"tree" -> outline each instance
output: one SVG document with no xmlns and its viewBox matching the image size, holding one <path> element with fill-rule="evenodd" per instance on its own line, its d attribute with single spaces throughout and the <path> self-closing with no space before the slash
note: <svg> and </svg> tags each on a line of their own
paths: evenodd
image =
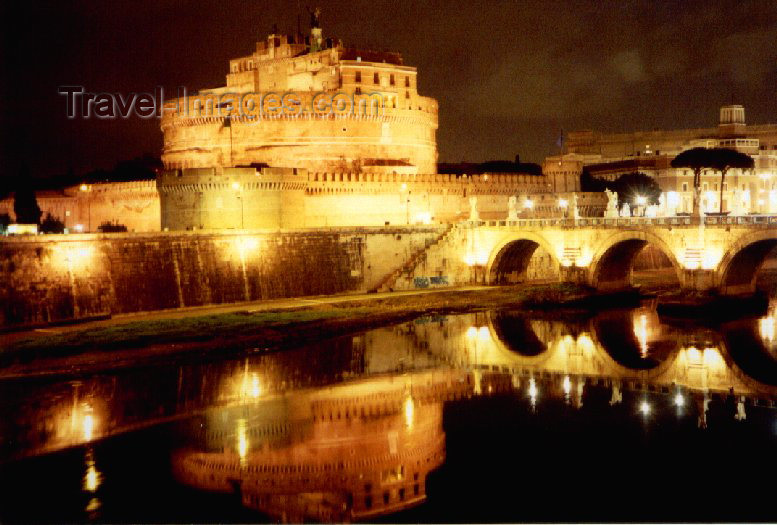
<svg viewBox="0 0 777 525">
<path fill-rule="evenodd" d="M 710 167 L 721 173 L 720 194 L 719 213 L 723 214 L 723 188 L 726 175 L 729 169 L 734 168 L 745 170 L 752 170 L 754 167 L 754 161 L 751 156 L 732 149 L 724 148 L 715 148 L 710 150 Z"/>
<path fill-rule="evenodd" d="M 644 197 L 646 200 L 646 204 L 658 204 L 661 193 L 660 187 L 654 178 L 640 172 L 634 172 L 621 175 L 613 182 L 608 184 L 609 190 L 617 192 L 619 202 L 627 202 L 634 206 L 637 202 L 637 197 Z"/>
<path fill-rule="evenodd" d="M 50 233 L 59 234 L 64 233 L 65 228 L 65 224 L 59 219 L 54 217 L 48 212 L 46 216 L 40 225 L 40 233 Z"/>
<path fill-rule="evenodd" d="M 633 206 L 636 202 L 637 197 L 641 196 L 646 198 L 646 204 L 657 204 L 661 193 L 659 185 L 652 177 L 640 172 L 635 172 L 623 174 L 613 181 L 607 181 L 594 177 L 585 169 L 581 175 L 581 191 L 588 192 L 602 192 L 608 189 L 618 194 L 618 201 L 622 203 L 629 203 Z"/>
<path fill-rule="evenodd" d="M 112 223 L 109 221 L 105 221 L 97 228 L 99 232 L 104 233 L 116 233 L 127 232 L 127 228 L 125 225 L 117 223 Z"/>
<path fill-rule="evenodd" d="M 1 215 L 0 213 L 0 233 L 3 233 L 7 231 L 8 226 L 11 222 L 11 220 L 10 215 L 6 213 L 2 213 Z"/>
<path fill-rule="evenodd" d="M 753 169 L 754 161 L 749 155 L 727 148 L 703 148 L 699 147 L 684 151 L 672 160 L 671 164 L 673 168 L 691 168 L 694 173 L 694 191 L 693 216 L 699 216 L 701 173 L 705 168 L 721 172 L 720 200 L 720 213 L 723 213 L 723 185 L 728 170 L 732 168 Z"/>
<path fill-rule="evenodd" d="M 693 208 L 692 215 L 696 217 L 700 216 L 700 198 L 701 176 L 702 170 L 710 168 L 710 156 L 708 148 L 696 147 L 682 152 L 671 161 L 672 168 L 688 168 L 692 170 L 694 174 L 693 185 Z"/>
<path fill-rule="evenodd" d="M 586 192 L 602 192 L 608 189 L 608 184 L 612 184 L 607 181 L 593 177 L 588 170 L 584 168 L 580 177 L 580 181 L 581 191 Z"/>
<path fill-rule="evenodd" d="M 16 222 L 23 224 L 39 224 L 42 213 L 36 199 L 34 190 L 31 182 L 29 173 L 26 168 L 22 168 L 17 184 L 14 199 L 14 213 L 16 217 Z"/>
</svg>

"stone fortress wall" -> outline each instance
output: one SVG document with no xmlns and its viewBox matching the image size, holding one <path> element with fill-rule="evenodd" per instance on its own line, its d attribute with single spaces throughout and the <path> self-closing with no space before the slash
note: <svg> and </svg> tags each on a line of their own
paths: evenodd
<svg viewBox="0 0 777 525">
<path fill-rule="evenodd" d="M 505 219 L 509 212 L 509 197 L 516 197 L 519 216 L 526 216 L 529 211 L 536 217 L 561 216 L 566 212 L 558 207 L 560 198 L 571 203 L 572 193 L 557 185 L 553 177 L 516 174 L 494 174 L 472 175 L 368 173 L 308 173 L 305 169 L 261 168 L 191 168 L 161 172 L 156 181 L 99 183 L 68 187 L 63 190 L 36 192 L 36 198 L 43 213 L 62 220 L 71 233 L 95 232 L 105 222 L 124 224 L 130 232 L 218 229 L 297 228 L 431 224 L 449 223 L 469 218 L 471 211 L 470 198 L 475 197 L 478 214 L 484 220 Z M 580 216 L 601 216 L 607 201 L 603 195 L 577 192 Z M 0 201 L 0 214 L 7 213 L 15 221 L 13 196 Z M 530 211 L 521 206 L 527 197 L 535 204 Z"/>
<path fill-rule="evenodd" d="M 36 199 L 43 214 L 42 219 L 48 214 L 62 221 L 70 232 L 85 232 L 96 231 L 101 224 L 108 222 L 126 225 L 129 232 L 140 232 L 159 231 L 160 202 L 155 180 L 140 181 L 84 184 L 65 188 L 61 190 L 36 191 Z M 6 213 L 15 221 L 13 196 L 0 201 L 0 214 Z"/>
<path fill-rule="evenodd" d="M 545 176 L 498 174 L 462 176 L 442 174 L 344 173 L 309 173 L 302 169 L 254 168 L 197 168 L 165 171 L 157 178 L 161 204 L 161 228 L 172 230 L 191 230 L 227 228 L 280 228 L 405 225 L 450 223 L 469 218 L 474 197 L 474 205 L 480 217 L 486 219 L 504 219 L 508 216 L 510 196 L 530 198 L 539 205 L 532 211 L 539 215 L 559 214 L 558 203 L 559 196 L 552 193 L 552 185 Z M 592 215 L 602 215 L 606 203 L 603 196 L 580 194 L 579 201 L 583 213 Z"/>
<path fill-rule="evenodd" d="M 34 325 L 83 318 L 183 307 L 277 298 L 367 291 L 376 288 L 387 275 L 439 237 L 444 227 L 361 228 L 279 231 L 221 231 L 188 233 L 45 235 L 9 237 L 0 242 L 0 327 Z"/>
</svg>

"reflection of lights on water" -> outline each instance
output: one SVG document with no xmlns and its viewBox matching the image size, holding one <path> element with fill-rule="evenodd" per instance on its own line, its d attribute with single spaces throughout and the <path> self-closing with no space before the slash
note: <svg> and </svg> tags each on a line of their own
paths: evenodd
<svg viewBox="0 0 777 525">
<path fill-rule="evenodd" d="M 262 392 L 261 384 L 258 376 L 255 372 L 250 374 L 250 376 L 247 371 L 244 374 L 239 386 L 239 395 L 244 398 L 249 397 L 256 399 L 261 396 Z"/>
<path fill-rule="evenodd" d="M 99 484 L 99 474 L 95 466 L 93 460 L 92 463 L 88 465 L 84 481 L 84 489 L 90 492 L 95 492 Z"/>
<path fill-rule="evenodd" d="M 766 342 L 770 343 L 774 342 L 775 338 L 775 318 L 772 314 L 759 320 L 759 330 L 761 338 Z"/>
<path fill-rule="evenodd" d="M 101 475 L 96 466 L 93 450 L 89 448 L 86 453 L 85 458 L 86 470 L 83 481 L 83 489 L 89 492 L 96 492 L 101 482 Z"/>
<path fill-rule="evenodd" d="M 703 352 L 703 360 L 705 365 L 710 366 L 725 366 L 724 361 L 718 349 L 714 347 L 706 347 Z"/>
<path fill-rule="evenodd" d="M 594 342 L 588 334 L 583 333 L 578 336 L 577 341 L 577 349 L 582 351 L 586 356 L 590 356 L 595 349 Z"/>
<path fill-rule="evenodd" d="M 638 318 L 638 320 L 635 324 L 634 331 L 639 343 L 640 347 L 640 353 L 643 358 L 647 357 L 648 349 L 648 340 L 647 321 L 647 317 L 645 314 L 641 314 Z"/>
<path fill-rule="evenodd" d="M 674 400 L 674 404 L 678 407 L 683 407 L 685 402 L 684 398 L 682 394 L 678 392 L 675 397 Z"/>
<path fill-rule="evenodd" d="M 413 426 L 414 420 L 414 402 L 412 396 L 408 395 L 404 403 L 404 407 L 405 423 L 410 430 Z"/>
<path fill-rule="evenodd" d="M 639 411 L 645 416 L 649 414 L 651 410 L 651 407 L 647 401 L 642 401 L 639 407 Z"/>
<path fill-rule="evenodd" d="M 94 429 L 94 419 L 92 414 L 85 414 L 82 421 L 83 437 L 84 441 L 91 441 L 93 437 Z"/>
<path fill-rule="evenodd" d="M 538 393 L 538 389 L 534 378 L 530 378 L 529 383 L 528 392 L 530 399 L 532 407 L 536 406 L 536 401 Z"/>
<path fill-rule="evenodd" d="M 252 379 L 251 392 L 252 397 L 259 397 L 260 393 L 259 381 L 257 376 L 255 373 L 252 375 Z"/>
<path fill-rule="evenodd" d="M 248 450 L 248 441 L 246 431 L 246 420 L 243 418 L 239 418 L 237 421 L 237 449 L 240 460 L 241 465 L 245 463 L 246 458 Z"/>
<path fill-rule="evenodd" d="M 563 382 L 563 388 L 564 392 L 567 396 L 570 394 L 571 390 L 571 382 L 569 376 L 565 376 Z"/>
</svg>

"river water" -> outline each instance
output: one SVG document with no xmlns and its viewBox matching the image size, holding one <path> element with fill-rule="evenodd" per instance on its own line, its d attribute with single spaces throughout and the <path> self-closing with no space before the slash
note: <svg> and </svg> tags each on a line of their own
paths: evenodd
<svg viewBox="0 0 777 525">
<path fill-rule="evenodd" d="M 74 378 L 0 381 L 0 522 L 140 522 L 167 523 L 308 521 L 465 522 L 568 521 L 776 521 L 771 476 L 777 469 L 777 330 L 774 309 L 766 317 L 745 319 L 712 328 L 659 318 L 651 303 L 638 308 L 605 311 L 594 315 L 536 316 L 505 310 L 418 319 L 285 352 L 233 359 L 129 369 Z"/>
</svg>

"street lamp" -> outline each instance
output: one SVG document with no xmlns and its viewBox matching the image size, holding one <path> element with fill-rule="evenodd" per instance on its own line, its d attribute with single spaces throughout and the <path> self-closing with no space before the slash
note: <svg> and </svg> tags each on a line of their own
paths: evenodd
<svg viewBox="0 0 777 525">
<path fill-rule="evenodd" d="M 87 231 L 91 232 L 91 199 L 87 197 L 88 216 L 87 227 Z M 90 187 L 86 184 L 81 184 L 79 188 L 80 192 L 88 192 Z"/>
<path fill-rule="evenodd" d="M 635 202 L 640 209 L 640 215 L 643 216 L 645 215 L 645 206 L 647 203 L 647 199 L 646 197 L 641 195 L 637 195 L 635 201 Z"/>
</svg>

